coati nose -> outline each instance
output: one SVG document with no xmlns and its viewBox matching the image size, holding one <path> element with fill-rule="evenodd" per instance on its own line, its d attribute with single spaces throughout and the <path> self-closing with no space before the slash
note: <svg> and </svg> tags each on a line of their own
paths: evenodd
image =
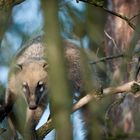
<svg viewBox="0 0 140 140">
<path fill-rule="evenodd" d="M 33 110 L 37 108 L 37 106 L 35 102 L 31 101 L 30 101 L 29 105 L 29 109 Z"/>
</svg>

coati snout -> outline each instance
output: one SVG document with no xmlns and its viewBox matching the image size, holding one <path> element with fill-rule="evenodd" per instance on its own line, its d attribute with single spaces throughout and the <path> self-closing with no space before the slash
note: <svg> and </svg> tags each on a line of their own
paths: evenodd
<svg viewBox="0 0 140 140">
<path fill-rule="evenodd" d="M 34 86 L 34 90 L 32 89 L 33 87 L 32 88 L 27 84 L 29 83 L 23 82 L 23 92 L 26 98 L 29 108 L 30 109 L 36 109 L 37 108 L 40 101 L 45 91 L 45 86 L 43 82 L 44 81 L 39 81 L 36 86 L 35 88 Z"/>
</svg>

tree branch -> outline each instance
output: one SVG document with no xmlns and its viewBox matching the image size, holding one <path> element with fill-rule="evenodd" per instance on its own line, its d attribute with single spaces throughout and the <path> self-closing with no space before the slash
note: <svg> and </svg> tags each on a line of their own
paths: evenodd
<svg viewBox="0 0 140 140">
<path fill-rule="evenodd" d="M 94 62 L 90 62 L 90 64 L 95 64 L 106 61 L 107 60 L 113 59 L 117 58 L 124 57 L 124 54 L 119 54 L 111 56 L 103 57 L 101 59 L 93 61 Z"/>
<path fill-rule="evenodd" d="M 92 91 L 84 97 L 80 99 L 77 103 L 75 103 L 72 109 L 72 112 L 74 112 L 82 107 L 94 99 L 98 99 L 98 97 L 103 97 L 108 95 L 122 93 L 127 92 L 125 93 L 132 92 L 135 96 L 137 92 L 140 91 L 140 83 L 135 81 L 130 81 L 132 82 L 129 82 L 117 87 L 110 87 L 105 89 L 104 88 L 102 94 L 100 90 L 95 91 L 95 90 Z M 53 125 L 52 124 L 52 119 L 49 119 L 47 122 L 36 131 L 37 135 L 41 137 L 42 138 L 44 138 L 50 131 L 54 129 Z M 92 94 L 95 93 L 97 94 Z"/>
<path fill-rule="evenodd" d="M 118 48 L 116 43 L 114 39 L 108 34 L 106 30 L 104 30 L 104 32 L 108 39 L 109 38 L 111 40 L 114 46 L 120 54 L 120 52 L 121 52 L 119 48 Z"/>
<path fill-rule="evenodd" d="M 130 18 L 127 17 L 116 12 L 110 10 L 103 6 L 103 4 L 98 2 L 98 3 L 95 1 L 82 0 L 78 0 L 79 3 L 79 1 L 87 3 L 100 8 L 102 9 L 108 13 L 116 16 L 126 21 L 129 26 L 134 30 L 136 30 L 136 26 L 131 22 L 132 19 L 139 15 L 140 14 L 137 14 L 134 16 Z"/>
<path fill-rule="evenodd" d="M 105 61 L 118 58 L 123 57 L 132 57 L 138 54 L 139 52 L 139 50 L 138 50 L 134 52 L 133 52 L 132 56 L 130 55 L 129 55 L 122 53 L 115 55 L 103 57 L 97 60 L 89 62 L 89 64 L 96 64 L 101 62 L 105 62 Z M 140 63 L 138 66 L 138 70 L 135 70 L 139 72 L 137 72 L 135 77 L 137 77 L 139 73 L 140 69 L 140 65 L 139 67 Z M 135 60 L 132 60 L 132 62 L 135 62 Z M 133 79 L 138 80 L 136 78 Z M 135 67 L 134 69 L 136 69 Z M 137 58 L 138 60 L 138 57 Z"/>
<path fill-rule="evenodd" d="M 26 0 L 0 0 L 0 28 L 1 26 L 0 33 L 0 48 L 1 46 L 1 42 L 4 35 L 7 29 L 7 27 L 8 27 L 11 20 L 11 13 L 13 6 L 14 6 L 23 2 L 24 1 Z"/>
<path fill-rule="evenodd" d="M 82 107 L 91 101 L 91 100 L 96 99 L 100 96 L 106 96 L 108 95 L 120 93 L 127 92 L 137 93 L 140 89 L 139 83 L 135 82 L 136 81 L 133 81 L 126 83 L 123 85 L 116 87 L 112 87 L 104 89 L 102 95 L 100 90 L 96 92 L 98 94 L 92 94 L 96 91 L 90 91 L 92 92 L 86 95 L 86 96 L 82 98 L 76 103 L 74 105 L 72 109 L 72 112 L 74 112 Z M 102 4 L 91 1 L 83 0 L 75 0 L 78 2 L 80 1 L 88 3 L 97 7 L 101 8 L 105 11 L 122 19 L 126 21 L 129 26 L 134 30 L 136 29 L 135 25 L 130 21 L 137 16 L 139 15 L 136 15 L 131 18 L 129 18 L 120 14 L 110 10 L 104 7 Z M 42 140 L 53 128 L 54 128 L 52 123 L 52 119 L 49 119 L 47 122 L 36 131 L 37 135 L 41 137 Z M 125 56 L 123 54 L 119 54 L 119 55 L 104 57 L 99 60 L 92 62 L 91 63 L 91 64 L 95 64 L 100 62 L 115 58 L 121 57 Z"/>
<path fill-rule="evenodd" d="M 139 13 L 135 15 L 130 18 L 129 17 L 129 21 L 133 20 L 135 18 L 140 15 L 140 13 Z"/>
</svg>

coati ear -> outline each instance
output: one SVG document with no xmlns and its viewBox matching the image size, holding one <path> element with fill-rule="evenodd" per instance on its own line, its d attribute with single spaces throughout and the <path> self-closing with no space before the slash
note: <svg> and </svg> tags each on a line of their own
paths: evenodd
<svg viewBox="0 0 140 140">
<path fill-rule="evenodd" d="M 16 69 L 18 70 L 22 70 L 23 66 L 22 64 L 16 64 Z"/>
<path fill-rule="evenodd" d="M 21 64 L 14 64 L 12 67 L 12 68 L 15 73 L 19 72 L 23 69 L 23 65 Z"/>
<path fill-rule="evenodd" d="M 46 70 L 48 70 L 48 63 L 46 62 L 43 63 L 43 68 Z"/>
</svg>

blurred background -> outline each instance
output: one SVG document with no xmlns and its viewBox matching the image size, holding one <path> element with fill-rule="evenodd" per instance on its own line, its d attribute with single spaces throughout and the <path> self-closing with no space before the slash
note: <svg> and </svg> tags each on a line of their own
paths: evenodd
<svg viewBox="0 0 140 140">
<path fill-rule="evenodd" d="M 127 57 L 113 59 L 92 65 L 92 69 L 95 76 L 93 81 L 96 83 L 99 88 L 105 88 L 111 86 L 120 85 L 131 80 L 135 80 L 135 76 L 139 81 L 139 76 L 134 73 L 135 69 L 138 69 L 139 63 L 139 54 L 135 55 L 135 50 L 139 53 L 139 15 L 139 6 L 140 2 L 137 0 L 130 0 L 132 1 L 122 0 L 111 1 L 103 0 L 93 0 L 94 4 L 90 3 L 92 1 L 76 2 L 76 0 L 59 0 L 58 3 L 59 8 L 58 15 L 61 29 L 60 33 L 63 39 L 67 39 L 84 48 L 88 53 L 91 59 L 90 62 L 93 62 L 107 56 L 111 56 L 119 54 L 127 55 Z M 9 18 L 8 24 L 4 22 L 1 27 L 3 31 L 0 40 L 0 89 L 1 99 L 2 101 L 5 89 L 7 84 L 9 68 L 13 57 L 24 44 L 28 40 L 44 34 L 44 15 L 40 0 L 26 0 L 21 3 L 12 7 L 10 11 L 10 15 L 2 15 Z M 106 139 L 112 138 L 117 139 L 120 135 L 120 139 L 123 139 L 123 136 L 129 137 L 129 135 L 123 135 L 125 133 L 131 134 L 134 132 L 138 132 L 140 128 L 137 125 L 138 119 L 140 115 L 139 106 L 140 106 L 139 97 L 135 98 L 131 93 L 128 93 L 123 102 L 121 102 L 111 109 L 108 115 L 110 116 L 111 120 L 109 124 L 109 128 L 106 128 L 105 121 L 105 114 L 111 103 L 113 103 L 117 96 L 111 96 L 106 98 L 99 103 L 95 104 L 92 111 L 95 113 L 91 114 L 96 118 L 91 126 L 94 126 L 92 132 L 94 132 L 92 136 L 89 134 L 88 139 L 103 139 L 103 138 L 98 131 L 102 126 L 101 133 L 105 133 Z M 73 140 L 86 140 L 85 135 L 87 134 L 87 130 L 85 130 L 85 124 L 81 116 L 81 112 L 77 111 L 72 115 L 73 127 Z M 108 13 L 109 9 L 128 17 L 135 26 L 134 30 L 124 19 Z M 45 122 L 49 113 L 49 109 L 47 108 L 37 128 Z M 46 138 L 48 140 L 52 140 L 55 133 L 53 130 Z M 133 62 L 134 55 L 137 61 Z M 137 117 L 133 115 L 137 112 Z M 108 8 L 108 12 L 104 7 Z M 139 135 L 135 135 L 139 138 Z M 95 5 L 96 2 L 98 6 Z"/>
</svg>

